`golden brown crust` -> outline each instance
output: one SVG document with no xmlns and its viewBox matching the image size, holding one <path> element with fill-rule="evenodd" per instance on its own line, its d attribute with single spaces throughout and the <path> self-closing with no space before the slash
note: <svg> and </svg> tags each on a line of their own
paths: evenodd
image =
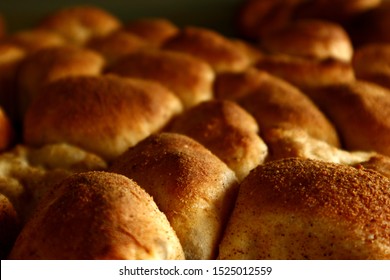
<svg viewBox="0 0 390 280">
<path fill-rule="evenodd" d="M 182 106 L 178 98 L 164 87 L 159 84 L 149 81 L 111 76 L 103 76 L 95 77 L 79 76 L 61 79 L 48 85 L 34 101 L 27 112 L 24 124 L 24 139 L 27 144 L 35 146 L 52 143 L 65 142 L 81 147 L 100 156 L 109 161 L 113 159 L 124 151 L 152 133 L 161 129 L 175 115 L 181 112 Z"/>
<path fill-rule="evenodd" d="M 265 55 L 259 58 L 255 66 L 257 68 L 279 77 L 291 83 L 304 91 L 307 89 L 341 83 L 347 83 L 355 80 L 355 73 L 351 63 L 330 59 L 321 61 L 286 55 Z"/>
<path fill-rule="evenodd" d="M 178 239 L 166 218 L 158 209 L 152 198 L 134 182 L 123 176 L 111 173 L 95 171 L 73 175 L 64 180 L 46 196 L 33 216 L 23 229 L 16 242 L 9 257 L 11 259 L 169 259 L 183 259 L 184 255 Z"/>
<path fill-rule="evenodd" d="M 91 50 L 69 46 L 59 46 L 61 47 L 46 48 L 36 52 L 26 57 L 19 67 L 17 79 L 19 106 L 20 115 L 23 117 L 30 104 L 37 96 L 41 94 L 43 87 L 50 83 L 65 77 L 80 76 L 93 76 L 98 75 L 102 72 L 104 65 L 104 60 L 102 56 Z"/>
<path fill-rule="evenodd" d="M 129 22 L 123 26 L 123 29 L 140 37 L 154 46 L 158 47 L 164 44 L 168 40 L 177 34 L 181 30 L 174 23 L 169 20 L 165 18 L 141 18 L 139 19 L 135 19 Z"/>
<path fill-rule="evenodd" d="M 216 72 L 235 71 L 240 71 L 248 67 L 252 61 L 246 52 L 242 52 L 240 47 L 236 46 L 230 39 L 215 31 L 205 28 L 188 26 L 184 28 L 175 36 L 166 42 L 162 47 L 165 49 L 187 53 L 204 60 L 211 65 Z"/>
<path fill-rule="evenodd" d="M 59 34 L 55 32 L 50 30 L 40 29 L 29 29 L 25 30 L 19 31 L 8 36 L 4 41 L 14 45 L 18 46 L 24 50 L 28 53 L 32 53 L 38 50 L 46 48 L 66 45 L 65 39 Z"/>
<path fill-rule="evenodd" d="M 329 59 L 335 59 L 347 62 L 351 60 L 353 53 L 353 46 L 348 34 L 341 25 L 328 21 L 313 19 L 294 20 L 287 26 L 279 30 L 262 37 L 261 40 L 261 45 L 268 51 L 272 53 L 279 53 L 302 57 L 311 58 L 320 60 Z"/>
<path fill-rule="evenodd" d="M 239 34 L 247 39 L 256 40 L 269 33 L 285 27 L 291 21 L 296 5 L 303 0 L 247 0 L 241 2 L 241 6 L 238 9 L 236 16 L 236 24 Z"/>
<path fill-rule="evenodd" d="M 255 118 L 263 132 L 269 129 L 276 127 L 292 128 L 295 127 L 304 129 L 314 138 L 323 140 L 335 146 L 339 146 L 338 136 L 336 130 L 326 117 L 307 96 L 295 87 L 281 79 L 259 70 L 251 69 L 240 73 L 230 73 L 220 74 L 217 78 L 215 89 L 216 98 L 232 100 L 237 102 Z"/>
<path fill-rule="evenodd" d="M 165 213 L 181 242 L 187 259 L 212 259 L 216 257 L 218 244 L 235 198 L 237 187 L 237 180 L 235 174 L 219 159 L 203 146 L 194 140 L 184 135 L 172 133 L 162 133 L 149 137 L 124 153 L 114 161 L 110 171 L 122 174 L 132 179 L 153 196 L 159 208 Z"/>
<path fill-rule="evenodd" d="M 329 118 L 338 130 L 342 141 L 347 150 L 361 150 L 374 151 L 386 155 L 390 155 L 389 135 L 390 125 L 389 119 L 390 115 L 390 90 L 371 83 L 362 81 L 357 81 L 351 83 L 326 87 L 308 92 L 314 101 Z"/>
<path fill-rule="evenodd" d="M 60 34 L 70 43 L 78 45 L 82 45 L 92 38 L 97 37 L 104 36 L 121 27 L 121 23 L 120 20 L 106 10 L 90 5 L 81 5 L 79 6 L 75 6 L 68 8 L 64 8 L 53 12 L 42 19 L 38 26 L 39 28 L 51 30 Z"/>
<path fill-rule="evenodd" d="M 242 182 L 236 204 L 220 247 L 219 259 L 390 259 L 390 235 L 390 181 L 377 173 L 344 165 L 301 159 L 290 158 L 262 165 L 257 168 Z"/>
<path fill-rule="evenodd" d="M 390 43 L 388 44 L 368 44 L 358 48 L 355 50 L 352 62 L 353 67 L 357 78 L 369 81 L 380 85 L 385 87 L 390 88 Z"/>
<path fill-rule="evenodd" d="M 0 259 L 6 259 L 15 241 L 20 230 L 19 219 L 17 214 L 13 206 L 6 196 L 0 193 L 0 225 L 1 229 L 0 234 Z"/>
<path fill-rule="evenodd" d="M 212 100 L 200 104 L 188 110 L 176 118 L 170 126 L 169 131 L 184 134 L 196 140 L 202 144 L 221 159 L 235 172 L 237 177 L 240 181 L 247 176 L 252 169 L 263 162 L 267 154 L 267 147 L 263 141 L 259 136 L 259 128 L 255 119 L 235 102 L 224 100 Z"/>
<path fill-rule="evenodd" d="M 128 32 L 122 30 L 118 30 L 111 33 L 106 36 L 102 37 L 93 38 L 87 43 L 87 47 L 92 49 L 98 52 L 104 56 L 106 60 L 107 66 L 112 64 L 121 58 L 129 54 L 134 53 L 144 48 L 150 47 L 150 44 L 141 38 Z"/>
<path fill-rule="evenodd" d="M 146 50 L 131 54 L 123 58 L 108 69 L 107 72 L 127 77 L 131 77 L 152 80 L 158 82 L 169 89 L 179 97 L 186 109 L 204 101 L 209 100 L 213 97 L 212 88 L 215 76 L 214 72 L 208 64 L 197 58 L 187 54 L 164 50 L 154 50 Z"/>
</svg>

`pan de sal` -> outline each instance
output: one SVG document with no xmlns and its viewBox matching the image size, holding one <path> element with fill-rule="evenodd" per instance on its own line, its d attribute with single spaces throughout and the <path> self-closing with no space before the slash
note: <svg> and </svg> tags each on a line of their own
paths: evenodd
<svg viewBox="0 0 390 280">
<path fill-rule="evenodd" d="M 6 259 L 20 230 L 19 218 L 13 206 L 6 196 L 0 193 L 0 229 L 1 227 L 0 236 L 0 259 Z"/>
<path fill-rule="evenodd" d="M 80 5 L 61 9 L 52 12 L 42 19 L 38 24 L 37 28 L 51 30 L 63 36 L 69 43 L 77 45 L 83 45 L 92 38 L 97 37 L 104 36 L 121 27 L 121 21 L 107 10 L 91 5 Z"/>
<path fill-rule="evenodd" d="M 198 141 L 216 155 L 231 168 L 235 172 L 238 179 L 241 180 L 256 166 L 263 162 L 267 154 L 267 147 L 263 141 L 259 136 L 259 128 L 255 119 L 247 112 L 236 103 L 228 100 L 210 100 L 193 107 L 187 111 L 175 118 L 170 127 L 169 131 L 184 134 Z"/>
<path fill-rule="evenodd" d="M 44 197 L 33 216 L 24 227 L 18 237 L 8 259 L 122 259 L 145 260 L 184 259 L 183 250 L 175 233 L 164 214 L 159 211 L 152 197 L 148 194 L 133 181 L 122 175 L 99 171 L 74 174 L 60 182 L 48 195 Z"/>
<path fill-rule="evenodd" d="M 339 141 L 337 133 L 333 125 L 311 100 L 300 90 L 289 83 L 279 78 L 262 71 L 253 68 L 237 73 L 227 73 L 219 74 L 215 83 L 215 95 L 217 99 L 226 99 L 235 101 L 248 112 L 253 115 L 260 127 L 262 133 L 269 129 L 276 127 L 292 128 L 296 127 L 304 129 L 314 138 L 323 140 L 335 146 L 339 146 Z"/>
<path fill-rule="evenodd" d="M 108 68 L 107 72 L 118 75 L 128 77 L 132 77 L 153 80 L 165 86 L 178 96 L 186 109 L 206 100 L 210 100 L 213 96 L 212 87 L 215 75 L 213 70 L 208 64 L 201 60 L 188 54 L 164 50 L 149 49 L 125 56 Z"/>
<path fill-rule="evenodd" d="M 38 50 L 50 47 L 62 46 L 67 44 L 66 40 L 59 34 L 53 31 L 42 29 L 29 29 L 25 30 L 22 30 L 15 33 L 9 35 L 4 41 L 8 43 L 14 44 L 25 50 L 28 53 L 32 53 Z"/>
<path fill-rule="evenodd" d="M 21 64 L 17 74 L 17 79 L 18 95 L 20 116 L 23 117 L 27 109 L 31 103 L 41 92 L 43 87 L 49 83 L 68 76 L 94 76 L 100 74 L 104 66 L 104 59 L 100 54 L 91 50 L 69 46 L 60 46 L 58 47 L 46 48 L 27 56 Z"/>
<path fill-rule="evenodd" d="M 389 156 L 390 154 L 390 124 L 389 120 L 390 108 L 390 90 L 372 83 L 359 80 L 348 84 L 329 86 L 306 92 L 312 99 L 330 119 L 339 132 L 342 143 L 347 150 L 361 150 L 374 151 Z"/>
<path fill-rule="evenodd" d="M 27 111 L 24 123 L 24 140 L 27 145 L 38 146 L 46 144 L 65 142 L 77 146 L 94 153 L 110 161 L 122 153 L 129 147 L 134 145 L 151 134 L 163 128 L 172 117 L 182 111 L 181 101 L 172 93 L 160 84 L 145 80 L 125 78 L 109 75 L 107 76 L 82 76 L 63 78 L 49 84 L 33 102 Z"/>
<path fill-rule="evenodd" d="M 166 18 L 157 18 L 142 18 L 134 19 L 123 25 L 122 29 L 130 33 L 134 34 L 143 39 L 152 45 L 152 46 L 159 47 L 172 37 L 176 35 L 180 30 L 174 23 Z"/>
<path fill-rule="evenodd" d="M 116 62 L 116 61 L 129 54 L 134 53 L 145 48 L 151 47 L 149 43 L 143 39 L 135 35 L 130 33 L 123 30 L 117 30 L 103 37 L 97 37 L 92 39 L 87 43 L 87 47 L 98 52 L 105 58 L 106 62 L 106 67 Z"/>
<path fill-rule="evenodd" d="M 308 89 L 342 83 L 347 83 L 355 80 L 355 73 L 351 63 L 333 59 L 319 60 L 288 55 L 280 55 L 264 55 L 255 62 L 255 67 L 259 69 L 281 78 L 289 82 L 299 88 L 304 92 Z"/>
<path fill-rule="evenodd" d="M 279 53 L 302 57 L 311 58 L 320 60 L 329 59 L 334 59 L 348 62 L 351 60 L 353 53 L 353 48 L 351 40 L 348 34 L 341 25 L 333 22 L 315 19 L 303 19 L 299 20 L 295 20 L 288 25 L 281 29 L 266 35 L 261 38 L 261 44 L 264 49 L 272 53 Z"/>
<path fill-rule="evenodd" d="M 356 49 L 353 58 L 352 62 L 353 68 L 356 74 L 357 78 L 373 82 L 385 87 L 390 88 L 390 41 L 389 43 L 375 44 L 367 44 Z"/>
<path fill-rule="evenodd" d="M 206 148 L 194 140 L 182 134 L 170 133 L 162 133 L 152 135 L 125 152 L 114 161 L 109 171 L 123 174 L 136 182 L 152 196 L 160 210 L 164 212 L 182 244 L 186 259 L 215 259 L 219 242 L 224 228 L 235 199 L 237 188 L 237 179 L 233 171 Z"/>
<path fill-rule="evenodd" d="M 237 45 L 228 38 L 214 30 L 199 27 L 187 26 L 182 29 L 174 36 L 165 43 L 162 48 L 174 51 L 187 53 L 204 60 L 211 65 L 214 70 L 218 73 L 228 71 L 240 71 L 248 67 L 251 62 L 251 58 L 247 52 L 243 52 L 241 47 Z"/>
<path fill-rule="evenodd" d="M 356 259 L 390 259 L 390 180 L 376 172 L 362 168 L 358 169 L 350 166 L 306 159 L 289 158 L 260 165 L 241 183 L 237 200 L 219 249 L 219 259 Z"/>
</svg>

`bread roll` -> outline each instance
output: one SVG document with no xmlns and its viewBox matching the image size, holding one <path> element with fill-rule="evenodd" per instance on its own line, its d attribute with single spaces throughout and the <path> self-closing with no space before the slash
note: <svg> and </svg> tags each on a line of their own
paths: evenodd
<svg viewBox="0 0 390 280">
<path fill-rule="evenodd" d="M 0 155 L 0 193 L 4 194 L 11 202 L 18 214 L 21 223 L 24 224 L 32 214 L 38 202 L 52 186 L 73 173 L 90 171 L 91 170 L 105 170 L 108 164 L 102 159 L 96 155 L 85 151 L 77 147 L 61 143 L 41 147 L 36 149 L 23 145 L 19 144 L 10 150 Z"/>
<path fill-rule="evenodd" d="M 390 43 L 390 36 L 388 30 L 389 25 L 390 27 L 390 1 L 381 1 L 380 5 L 361 14 L 354 18 L 351 24 L 349 24 L 348 29 L 350 35 L 353 41 L 355 46 L 363 46 L 364 44 L 375 43 Z"/>
<path fill-rule="evenodd" d="M 357 48 L 354 54 L 353 61 L 353 68 L 356 74 L 357 78 L 375 83 L 385 87 L 390 88 L 390 43 L 386 44 L 368 44 L 361 47 Z"/>
<path fill-rule="evenodd" d="M 0 153 L 8 148 L 9 148 L 15 139 L 15 131 L 10 120 L 2 108 L 1 106 L 0 109 Z"/>
<path fill-rule="evenodd" d="M 297 88 L 281 79 L 259 70 L 255 69 L 249 69 L 240 73 L 226 73 L 218 75 L 215 85 L 215 95 L 217 99 L 226 99 L 235 101 L 251 114 L 252 114 L 258 123 L 262 133 L 275 127 L 291 128 L 295 127 L 304 129 L 313 137 L 317 139 L 323 140 L 335 146 L 339 146 L 339 140 L 336 130 L 327 118 L 309 98 Z"/>
<path fill-rule="evenodd" d="M 182 106 L 178 98 L 164 87 L 159 84 L 149 81 L 111 76 L 80 76 L 64 78 L 53 82 L 44 89 L 30 106 L 26 114 L 24 125 L 24 140 L 27 145 L 40 146 L 46 144 L 65 142 L 82 148 L 98 155 L 108 161 L 112 160 L 131 146 L 155 132 L 163 128 L 172 117 L 182 111 Z"/>
<path fill-rule="evenodd" d="M 142 49 L 150 47 L 150 45 L 148 42 L 141 38 L 128 32 L 122 30 L 118 30 L 111 33 L 106 36 L 102 37 L 93 38 L 87 43 L 87 47 L 92 49 L 100 53 L 105 59 L 108 66 L 114 63 L 125 56 L 129 54 L 134 53 Z"/>
<path fill-rule="evenodd" d="M 302 3 L 296 7 L 294 14 L 295 17 L 302 18 L 317 18 L 335 21 L 340 23 L 347 24 L 355 17 L 365 12 L 377 8 L 381 4 L 382 0 L 335 0 L 331 1 L 327 0 L 316 0 L 314 1 L 301 1 Z"/>
<path fill-rule="evenodd" d="M 215 76 L 214 72 L 208 64 L 201 60 L 187 54 L 164 50 L 144 50 L 146 51 L 137 52 L 124 57 L 110 67 L 106 72 L 128 77 L 132 77 L 152 80 L 158 82 L 169 89 L 179 97 L 185 108 L 191 107 L 201 102 L 209 100 L 213 97 L 213 90 L 212 88 Z"/>
<path fill-rule="evenodd" d="M 335 163 L 350 165 L 356 165 L 370 160 L 375 157 L 380 156 L 375 152 L 371 151 L 348 151 L 332 146 L 325 142 L 312 137 L 305 131 L 299 128 L 291 129 L 274 128 L 265 132 L 262 136 L 268 147 L 269 151 L 266 161 L 272 161 L 286 158 L 295 157 L 318 160 Z"/>
<path fill-rule="evenodd" d="M 251 172 L 241 184 L 236 204 L 219 249 L 219 259 L 279 259 L 283 260 L 294 259 L 340 259 L 390 259 L 389 219 L 390 215 L 390 180 L 376 172 L 344 165 L 304 159 L 290 158 L 261 165 Z"/>
<path fill-rule="evenodd" d="M 15 45 L 9 44 L 0 44 L 0 105 L 13 123 L 15 123 L 18 118 L 18 100 L 17 93 L 16 80 L 18 68 L 20 64 L 26 56 L 26 52 L 21 48 Z"/>
<path fill-rule="evenodd" d="M 259 136 L 259 128 L 255 119 L 235 102 L 224 100 L 210 100 L 202 103 L 188 110 L 176 118 L 170 126 L 169 131 L 184 134 L 194 139 L 202 144 L 221 159 L 224 162 L 235 172 L 238 179 L 241 180 L 255 167 L 263 162 L 267 154 L 267 147 L 263 141 Z"/>
<path fill-rule="evenodd" d="M 121 21 L 107 10 L 99 8 L 100 7 L 89 5 L 80 5 L 60 9 L 52 12 L 43 18 L 38 25 L 39 28 L 51 30 L 60 34 L 71 44 L 83 45 L 92 38 L 97 37 L 104 36 L 121 27 Z"/>
<path fill-rule="evenodd" d="M 18 46 L 24 50 L 28 53 L 32 53 L 36 51 L 41 49 L 66 45 L 67 43 L 64 37 L 54 31 L 42 29 L 25 29 L 9 35 L 4 41 L 14 45 Z"/>
<path fill-rule="evenodd" d="M 226 37 L 219 33 L 210 29 L 198 27 L 188 26 L 180 31 L 177 35 L 173 37 L 164 44 L 162 48 L 170 50 L 187 53 L 204 60 L 211 65 L 214 70 L 219 73 L 229 71 L 240 71 L 248 67 L 251 63 L 251 59 L 246 52 L 242 52 L 241 47 L 238 47 L 236 44 Z"/>
<path fill-rule="evenodd" d="M 17 214 L 13 206 L 9 200 L 5 196 L 0 193 L 0 225 L 1 229 L 0 234 L 0 259 L 6 259 L 15 241 L 20 230 L 19 219 Z"/>
<path fill-rule="evenodd" d="M 90 50 L 68 46 L 59 46 L 61 47 L 46 48 L 27 56 L 19 67 L 17 80 L 20 117 L 23 118 L 27 109 L 35 98 L 40 95 L 44 86 L 50 83 L 65 77 L 80 76 L 95 76 L 101 74 L 104 64 L 104 58 L 96 52 Z"/>
<path fill-rule="evenodd" d="M 351 60 L 353 53 L 353 48 L 351 40 L 345 29 L 341 25 L 328 21 L 313 19 L 294 20 L 287 26 L 279 30 L 266 35 L 261 38 L 261 45 L 268 51 L 272 53 L 278 53 L 296 56 L 321 60 L 328 59 L 334 59 L 348 62 Z"/>
<path fill-rule="evenodd" d="M 355 73 L 351 63 L 332 59 L 320 60 L 311 59 L 288 55 L 264 55 L 256 61 L 255 67 L 259 69 L 281 78 L 289 82 L 299 88 L 304 92 L 309 89 L 319 87 L 342 83 L 347 83 L 355 80 Z"/>
<path fill-rule="evenodd" d="M 60 260 L 71 259 L 126 259 L 141 260 L 153 259 L 157 260 L 172 259 L 184 259 L 183 251 L 175 233 L 164 215 L 158 209 L 152 198 L 133 181 L 121 175 L 96 171 L 76 174 L 64 180 L 49 193 L 42 201 L 31 220 L 26 224 L 18 238 L 10 254 L 9 259 L 56 259 Z"/>
<path fill-rule="evenodd" d="M 246 0 L 241 2 L 240 6 L 238 8 L 235 18 L 235 24 L 237 27 L 238 33 L 245 38 L 251 40 L 256 41 L 264 35 L 282 28 L 289 24 L 294 13 L 297 4 L 304 0 Z"/>
<path fill-rule="evenodd" d="M 390 128 L 389 116 L 390 100 L 390 91 L 387 89 L 372 83 L 361 81 L 357 81 L 347 84 L 330 86 L 308 92 L 313 100 L 329 118 L 335 126 L 339 132 L 342 143 L 347 150 L 361 150 L 374 151 L 389 156 L 390 154 L 389 136 Z"/>
<path fill-rule="evenodd" d="M 184 135 L 172 133 L 163 133 L 150 136 L 118 157 L 111 166 L 110 171 L 122 174 L 134 180 L 154 198 L 160 210 L 164 212 L 182 244 L 186 259 L 215 259 L 219 242 L 235 198 L 237 187 L 237 179 L 233 171 L 228 168 L 224 163 L 203 146 L 194 140 Z"/>
<path fill-rule="evenodd" d="M 160 47 L 162 45 L 168 40 L 177 34 L 181 30 L 173 22 L 166 18 L 144 18 L 134 19 L 123 25 L 123 29 L 128 32 L 134 34 L 148 42 L 152 45 L 156 47 Z"/>
</svg>

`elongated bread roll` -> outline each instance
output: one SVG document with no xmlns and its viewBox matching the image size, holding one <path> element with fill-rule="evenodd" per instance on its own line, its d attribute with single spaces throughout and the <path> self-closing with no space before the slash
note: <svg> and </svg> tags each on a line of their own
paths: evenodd
<svg viewBox="0 0 390 280">
<path fill-rule="evenodd" d="M 359 80 L 348 84 L 329 86 L 307 92 L 313 100 L 329 118 L 338 130 L 343 144 L 347 150 L 361 150 L 374 151 L 389 156 L 390 154 L 389 136 L 390 126 L 389 118 L 390 112 L 390 90 L 372 83 Z"/>
<path fill-rule="evenodd" d="M 246 111 L 234 102 L 226 100 L 214 100 L 204 102 L 188 110 L 176 118 L 170 126 L 169 131 L 184 134 L 196 140 L 202 144 L 216 155 L 230 167 L 234 171 L 240 181 L 255 167 L 263 162 L 267 154 L 267 147 L 263 141 L 259 136 L 259 128 L 255 119 Z"/>
<path fill-rule="evenodd" d="M 52 83 L 36 98 L 27 111 L 24 126 L 24 140 L 28 145 L 39 146 L 46 144 L 64 142 L 78 146 L 96 154 L 110 161 L 141 140 L 164 127 L 173 116 L 181 112 L 182 106 L 178 98 L 171 92 L 159 84 L 149 81 L 111 76 L 101 76 L 95 77 L 79 76 L 64 78 Z"/>
<path fill-rule="evenodd" d="M 79 5 L 60 9 L 53 12 L 44 17 L 38 25 L 39 29 L 47 29 L 58 33 L 64 37 L 69 43 L 77 45 L 83 45 L 91 39 L 97 37 L 104 36 L 121 27 L 122 23 L 118 18 L 106 10 L 90 5 Z"/>
<path fill-rule="evenodd" d="M 239 73 L 226 73 L 218 75 L 215 84 L 215 95 L 217 99 L 226 99 L 235 101 L 251 114 L 254 116 L 260 127 L 261 131 L 265 131 L 277 127 L 291 128 L 296 127 L 306 130 L 312 137 L 323 140 L 335 146 L 339 146 L 339 141 L 337 133 L 333 125 L 312 101 L 302 92 L 298 88 L 283 80 L 267 73 L 256 69 L 249 69 Z"/>
<path fill-rule="evenodd" d="M 42 201 L 34 215 L 24 227 L 15 244 L 10 254 L 10 259 L 143 259 L 184 259 L 184 254 L 176 235 L 164 214 L 159 211 L 152 198 L 134 182 L 124 176 L 111 173 L 96 171 L 76 174 L 65 179 L 48 194 Z"/>
<path fill-rule="evenodd" d="M 305 159 L 290 158 L 261 165 L 248 175 L 241 184 L 236 204 L 223 239 L 219 248 L 219 259 L 367 259 L 390 259 L 390 180 L 376 172 L 343 165 Z"/>
<path fill-rule="evenodd" d="M 127 151 L 116 159 L 109 170 L 126 176 L 135 181 L 153 197 L 160 210 L 164 212 L 176 233 L 182 245 L 187 259 L 214 259 L 217 254 L 217 248 L 235 199 L 237 188 L 237 179 L 233 171 L 227 167 L 224 163 L 203 146 L 194 140 L 184 135 L 173 133 L 161 133 L 149 137 Z"/>
</svg>

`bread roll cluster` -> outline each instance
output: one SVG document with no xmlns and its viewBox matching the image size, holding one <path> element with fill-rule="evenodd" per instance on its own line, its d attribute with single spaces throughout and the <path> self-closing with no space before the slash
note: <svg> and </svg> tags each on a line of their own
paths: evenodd
<svg viewBox="0 0 390 280">
<path fill-rule="evenodd" d="M 235 13 L 236 35 L 229 35 L 203 26 L 177 25 L 168 18 L 151 18 L 121 19 L 100 7 L 83 5 L 54 10 L 30 28 L 9 33 L 0 20 L 0 257 L 6 259 L 146 259 L 165 260 L 290 259 L 390 259 L 390 49 L 388 33 L 385 29 L 390 9 L 386 1 L 374 0 L 347 1 L 261 0 L 243 0 Z"/>
</svg>

